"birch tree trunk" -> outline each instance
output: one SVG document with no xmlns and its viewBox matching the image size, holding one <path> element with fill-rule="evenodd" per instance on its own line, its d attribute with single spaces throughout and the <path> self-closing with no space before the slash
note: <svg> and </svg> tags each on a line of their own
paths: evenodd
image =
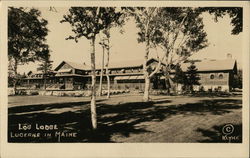
<svg viewBox="0 0 250 158">
<path fill-rule="evenodd" d="M 149 101 L 149 95 L 150 83 L 150 79 L 151 78 L 147 77 L 145 79 L 145 87 L 143 99 L 145 102 Z"/>
<path fill-rule="evenodd" d="M 147 65 L 149 50 L 149 38 L 150 37 L 146 36 L 146 46 L 144 60 L 143 66 L 143 70 L 145 81 L 144 94 L 143 99 L 146 103 L 147 102 L 149 101 L 149 97 L 150 81 L 149 74 L 147 70 Z"/>
<path fill-rule="evenodd" d="M 108 69 L 109 65 L 109 61 L 110 49 L 110 39 L 109 41 L 110 36 L 107 36 L 107 49 L 106 47 L 107 51 L 107 57 L 105 67 L 106 67 L 106 71 L 107 83 L 107 87 L 108 91 L 107 94 L 107 98 L 110 98 L 110 82 L 109 71 L 109 67 Z M 108 32 L 109 34 L 109 29 Z"/>
<path fill-rule="evenodd" d="M 170 73 L 170 69 L 167 65 L 166 67 L 166 71 L 165 78 L 165 83 L 168 95 L 169 93 L 170 95 L 170 87 L 171 89 L 170 80 L 170 76 L 169 71 Z"/>
<path fill-rule="evenodd" d="M 102 82 L 103 76 L 104 62 L 104 51 L 105 49 L 103 45 L 102 61 L 102 64 L 100 77 L 99 88 L 99 96 L 103 95 L 102 94 Z"/>
<path fill-rule="evenodd" d="M 17 65 L 18 63 L 16 59 L 14 59 L 14 65 L 13 69 L 14 73 L 14 80 L 13 84 L 14 92 L 15 96 L 17 93 L 17 86 L 16 88 L 18 78 L 17 77 Z"/>
<path fill-rule="evenodd" d="M 46 90 L 46 76 L 44 74 L 44 90 Z"/>
<path fill-rule="evenodd" d="M 108 92 L 107 93 L 107 98 L 110 98 L 110 82 L 109 71 L 108 67 L 109 63 L 109 47 L 108 45 L 107 52 L 107 59 L 105 67 L 106 67 L 106 71 L 107 83 Z"/>
<path fill-rule="evenodd" d="M 91 94 L 91 117 L 92 125 L 93 129 L 96 129 L 97 127 L 97 122 L 96 105 L 96 84 L 95 86 L 96 82 L 95 65 L 95 37 L 92 37 L 91 42 L 90 41 L 91 47 L 92 49 L 90 53 L 91 53 L 91 63 L 92 77 Z"/>
<path fill-rule="evenodd" d="M 107 83 L 108 92 L 107 93 L 107 98 L 110 98 L 110 82 L 109 71 L 108 67 L 106 67 L 106 71 Z"/>
</svg>

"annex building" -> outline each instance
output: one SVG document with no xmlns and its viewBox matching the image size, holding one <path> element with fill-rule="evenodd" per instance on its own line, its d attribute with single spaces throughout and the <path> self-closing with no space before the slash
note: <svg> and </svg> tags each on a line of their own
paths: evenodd
<svg viewBox="0 0 250 158">
<path fill-rule="evenodd" d="M 204 60 L 195 62 L 195 65 L 198 70 L 197 71 L 200 77 L 199 81 L 200 85 L 195 86 L 193 90 L 200 90 L 201 88 L 206 91 L 211 90 L 230 91 L 232 88 L 233 79 L 237 72 L 237 64 L 236 60 L 232 59 L 227 59 L 223 60 Z M 73 63 L 75 62 L 62 61 L 50 74 L 46 76 L 46 90 L 73 90 L 90 89 L 91 83 L 91 71 L 90 66 L 85 64 Z M 110 79 L 111 89 L 119 89 L 140 90 L 144 90 L 144 81 L 142 60 L 132 60 L 121 63 L 109 63 L 109 73 Z M 24 81 L 24 85 L 32 89 L 38 89 L 43 88 L 44 84 L 44 75 L 40 72 L 29 72 L 27 76 Z M 151 80 L 151 85 L 150 85 L 152 89 L 166 89 L 164 73 L 163 72 L 163 64 L 161 69 Z M 158 64 L 157 60 L 152 58 L 147 63 L 150 67 L 150 69 L 154 70 Z M 100 80 L 101 68 L 100 66 L 96 66 L 96 83 L 98 84 Z M 182 70 L 185 72 L 190 65 L 190 63 L 182 63 L 181 66 Z M 106 89 L 107 83 L 107 79 L 105 75 L 105 70 L 104 68 L 103 83 L 103 89 Z M 178 85 L 177 89 L 181 90 L 181 85 Z M 174 70 L 171 73 L 172 78 L 174 75 Z"/>
</svg>

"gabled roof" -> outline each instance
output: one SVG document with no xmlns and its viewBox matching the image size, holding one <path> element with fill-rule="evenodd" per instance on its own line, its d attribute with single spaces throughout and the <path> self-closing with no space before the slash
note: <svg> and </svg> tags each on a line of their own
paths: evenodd
<svg viewBox="0 0 250 158">
<path fill-rule="evenodd" d="M 143 65 L 143 59 L 139 59 L 141 60 L 131 60 L 118 62 L 114 62 L 110 61 L 109 65 L 109 69 L 124 68 L 138 67 L 142 67 Z M 147 63 L 148 64 L 155 61 L 158 62 L 158 60 L 154 58 L 150 58 Z M 101 69 L 101 65 L 96 65 L 96 69 Z"/>
<path fill-rule="evenodd" d="M 142 66 L 142 62 L 143 64 L 142 60 L 127 60 L 129 61 L 117 62 L 110 62 L 109 64 L 109 68 L 118 68 L 133 67 L 138 67 Z"/>
<path fill-rule="evenodd" d="M 205 60 L 198 62 L 196 62 L 194 63 L 197 69 L 199 69 L 196 71 L 212 71 L 233 70 L 235 68 L 236 64 L 236 60 L 232 59 L 227 59 L 223 60 Z M 181 66 L 182 71 L 187 71 L 187 68 L 192 64 L 190 63 L 182 63 Z"/>
<path fill-rule="evenodd" d="M 114 62 L 110 61 L 109 65 L 109 69 L 121 68 L 134 67 L 141 67 L 143 62 L 143 60 L 130 60 L 128 61 L 118 62 Z M 63 61 L 55 68 L 55 71 L 57 71 L 66 63 L 70 66 L 75 69 L 84 70 L 91 70 L 91 67 L 89 65 L 76 63 L 75 62 Z M 157 59 L 152 58 L 148 60 L 148 63 L 155 61 L 157 61 Z M 96 65 L 96 69 L 101 69 L 101 65 Z"/>
<path fill-rule="evenodd" d="M 71 66 L 73 68 L 83 70 L 87 69 L 90 67 L 88 65 L 84 64 L 76 63 L 74 62 L 64 61 Z"/>
<path fill-rule="evenodd" d="M 89 69 L 89 67 L 85 64 L 81 64 L 73 62 L 66 61 L 62 61 L 55 69 L 55 71 L 57 71 L 66 63 L 73 68 L 76 69 L 82 70 Z"/>
<path fill-rule="evenodd" d="M 236 60 L 232 59 L 226 59 L 224 60 L 207 60 L 197 61 L 196 60 L 195 65 L 198 70 L 196 71 L 220 71 L 233 70 L 236 68 L 237 70 Z M 130 60 L 128 61 L 118 62 L 114 62 L 110 61 L 109 68 L 110 69 L 136 67 L 142 67 L 143 60 Z M 55 69 L 55 71 L 57 71 L 66 63 L 70 66 L 75 69 L 84 70 L 91 70 L 91 67 L 85 64 L 81 64 L 73 62 L 66 61 L 62 61 Z M 181 66 L 182 71 L 187 71 L 187 68 L 192 64 L 190 63 L 182 63 Z M 150 63 L 154 61 L 159 61 L 156 59 L 152 58 L 148 60 L 148 63 Z M 100 65 L 96 65 L 96 70 L 101 69 L 101 67 Z"/>
</svg>

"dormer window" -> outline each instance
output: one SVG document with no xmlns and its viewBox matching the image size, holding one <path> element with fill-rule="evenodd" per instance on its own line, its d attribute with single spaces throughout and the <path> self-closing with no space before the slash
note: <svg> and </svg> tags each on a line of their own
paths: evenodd
<svg viewBox="0 0 250 158">
<path fill-rule="evenodd" d="M 215 75 L 213 74 L 211 74 L 210 77 L 210 79 L 214 79 Z"/>
<path fill-rule="evenodd" d="M 223 79 L 223 74 L 219 74 L 219 79 Z"/>
</svg>

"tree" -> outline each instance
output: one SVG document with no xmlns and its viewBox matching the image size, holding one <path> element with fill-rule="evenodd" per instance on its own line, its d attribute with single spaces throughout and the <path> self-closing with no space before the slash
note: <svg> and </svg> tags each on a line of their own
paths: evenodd
<svg viewBox="0 0 250 158">
<path fill-rule="evenodd" d="M 108 87 L 107 98 L 111 97 L 110 96 L 110 85 L 109 68 L 108 70 L 109 63 L 110 57 L 109 59 L 110 53 L 110 47 L 111 49 L 110 42 L 111 33 L 110 35 L 110 29 L 114 27 L 120 27 L 120 33 L 123 33 L 122 26 L 124 25 L 126 16 L 124 11 L 120 8 L 114 8 L 116 9 L 114 13 L 108 17 L 108 16 L 106 17 L 111 19 L 106 19 L 112 21 L 108 27 L 102 31 L 103 36 L 100 43 L 99 43 L 102 47 L 103 51 L 102 60 L 102 64 L 100 80 L 99 89 L 99 96 L 101 96 L 102 92 L 102 80 L 104 65 L 104 55 L 106 50 L 106 55 L 107 55 L 106 59 L 105 68 L 105 72 L 107 79 L 107 89 Z"/>
<path fill-rule="evenodd" d="M 164 36 L 163 40 L 160 45 L 164 52 L 166 56 L 165 61 L 166 66 L 164 71 L 166 79 L 166 86 L 170 92 L 170 73 L 172 66 L 185 61 L 191 56 L 195 53 L 207 46 L 207 41 L 206 37 L 207 35 L 203 28 L 204 27 L 203 20 L 198 9 L 196 8 L 183 7 L 183 8 L 177 7 L 179 8 L 162 8 L 161 12 L 162 16 L 163 36 Z"/>
<path fill-rule="evenodd" d="M 161 28 L 162 17 L 158 15 L 160 15 L 161 11 L 159 8 L 153 7 L 129 7 L 125 9 L 130 16 L 134 17 L 136 24 L 137 28 L 139 28 L 138 37 L 138 41 L 139 43 L 143 43 L 145 44 L 145 48 L 143 66 L 143 71 L 145 82 L 145 86 L 143 99 L 146 103 L 149 99 L 150 79 L 158 72 L 161 67 L 162 61 L 165 56 L 160 60 L 159 61 L 157 66 L 153 71 L 148 63 L 150 51 L 150 48 L 155 48 L 157 44 L 158 44 L 162 37 L 162 34 L 160 30 Z"/>
<path fill-rule="evenodd" d="M 92 81 L 91 92 L 92 90 L 91 101 L 91 117 L 93 129 L 97 128 L 96 102 L 95 100 L 96 96 L 96 87 L 95 60 L 95 45 L 96 35 L 100 33 L 102 30 L 107 29 L 112 22 L 113 21 L 109 19 L 112 19 L 115 12 L 115 8 L 113 7 L 71 7 L 69 10 L 69 14 L 63 16 L 63 20 L 60 22 L 67 22 L 71 25 L 72 29 L 72 32 L 75 34 L 72 36 L 68 36 L 70 37 L 66 39 L 74 39 L 77 43 L 79 38 L 84 37 L 90 41 L 90 44 L 92 49 L 90 53 L 91 59 Z"/>
<path fill-rule="evenodd" d="M 169 83 L 170 77 L 169 73 L 171 69 L 171 65 L 177 65 L 175 64 L 186 60 L 189 57 L 195 52 L 207 46 L 206 32 L 202 29 L 204 27 L 200 13 L 196 8 L 180 7 L 163 7 L 159 8 L 153 7 L 146 8 L 142 7 L 135 8 L 130 8 L 126 10 L 129 10 L 135 19 L 138 29 L 139 27 L 138 38 L 138 42 L 142 42 L 145 43 L 145 50 L 143 68 L 144 76 L 145 80 L 144 101 L 149 101 L 149 92 L 150 78 L 154 76 L 158 72 L 161 67 L 161 63 L 165 60 L 166 65 L 165 69 L 166 83 Z M 156 48 L 161 47 L 164 53 L 163 57 L 160 59 L 158 64 L 154 71 L 149 71 L 148 58 L 150 52 L 150 48 Z M 167 87 L 171 86 L 166 85 Z"/>
<path fill-rule="evenodd" d="M 199 8 L 199 9 L 201 13 L 205 12 L 209 12 L 207 13 L 214 15 L 214 21 L 217 22 L 218 22 L 218 18 L 223 18 L 226 14 L 230 16 L 231 20 L 231 24 L 233 27 L 231 34 L 236 35 L 237 35 L 243 31 L 243 8 L 241 7 L 202 7 L 204 8 Z"/>
<path fill-rule="evenodd" d="M 109 72 L 109 68 L 110 52 L 110 30 L 108 29 L 104 30 L 103 33 L 104 33 L 106 37 L 106 41 L 107 41 L 105 45 L 106 53 L 107 53 L 107 57 L 105 65 L 105 71 L 107 79 L 107 89 L 108 87 L 107 98 L 111 97 L 110 96 L 110 81 Z M 105 39 L 104 40 L 105 42 Z"/>
<path fill-rule="evenodd" d="M 27 63 L 36 61 L 40 59 L 41 52 L 48 48 L 48 45 L 44 42 L 46 42 L 46 37 L 48 33 L 47 24 L 48 23 L 45 19 L 41 18 L 41 12 L 38 10 L 33 8 L 29 9 L 27 8 L 25 9 L 21 7 L 19 8 L 9 7 L 8 10 L 8 54 L 10 69 L 13 73 L 13 77 L 14 81 L 13 82 L 14 91 L 16 94 L 17 72 L 18 65 L 26 64 Z"/>
<path fill-rule="evenodd" d="M 187 82 L 187 77 L 185 73 L 186 72 L 183 72 L 179 63 L 175 66 L 175 73 L 173 79 L 173 80 L 176 84 L 177 86 L 176 87 L 178 88 L 178 84 L 181 84 L 185 86 Z"/>
<path fill-rule="evenodd" d="M 14 71 L 13 73 L 12 69 L 9 68 L 8 75 L 8 87 L 14 87 L 14 83 L 17 87 L 18 84 L 19 86 L 23 78 L 25 78 L 25 77 L 24 73 L 22 76 L 20 73 L 17 73 L 14 77 Z"/>
<path fill-rule="evenodd" d="M 51 72 L 52 70 L 52 65 L 53 61 L 50 60 L 50 54 L 48 49 L 46 50 L 44 50 L 43 55 L 41 57 L 41 63 L 39 65 L 38 70 L 41 70 L 43 74 L 44 84 L 44 90 L 46 90 L 46 79 Z"/>
<path fill-rule="evenodd" d="M 238 73 L 234 75 L 232 82 L 232 88 L 238 88 L 242 89 L 242 84 L 243 80 L 242 75 L 242 70 L 240 69 L 236 72 Z"/>
<path fill-rule="evenodd" d="M 193 86 L 196 85 L 200 85 L 199 81 L 200 79 L 199 75 L 197 74 L 197 70 L 198 70 L 195 65 L 193 61 L 190 66 L 188 68 L 186 74 L 187 72 L 186 76 L 187 74 L 187 84 L 188 88 L 192 93 L 193 91 Z"/>
<path fill-rule="evenodd" d="M 100 76 L 99 91 L 99 96 L 103 95 L 102 94 L 102 82 L 103 74 L 104 64 L 104 60 L 105 48 L 106 46 L 104 42 L 104 39 L 101 39 L 103 40 L 99 43 L 102 47 L 103 52 L 102 53 L 102 57 L 101 72 Z"/>
</svg>

